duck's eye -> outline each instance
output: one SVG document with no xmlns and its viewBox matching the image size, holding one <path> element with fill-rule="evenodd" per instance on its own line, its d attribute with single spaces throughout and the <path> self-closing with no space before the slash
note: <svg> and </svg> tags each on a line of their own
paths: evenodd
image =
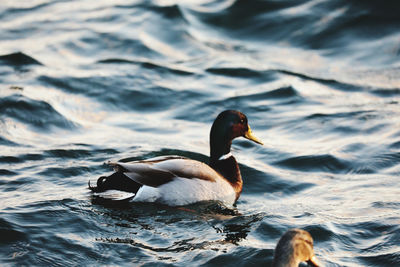
<svg viewBox="0 0 400 267">
<path fill-rule="evenodd" d="M 244 119 L 241 119 L 240 122 L 242 124 L 246 123 L 245 122 Z"/>
</svg>

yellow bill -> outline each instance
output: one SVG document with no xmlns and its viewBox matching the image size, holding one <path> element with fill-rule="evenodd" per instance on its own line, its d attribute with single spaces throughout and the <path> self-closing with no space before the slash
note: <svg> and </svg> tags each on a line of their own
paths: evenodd
<svg viewBox="0 0 400 267">
<path fill-rule="evenodd" d="M 263 145 L 262 141 L 260 140 L 252 134 L 252 132 L 250 126 L 248 126 L 248 130 L 245 134 L 244 136 L 245 138 L 255 142 L 256 143 Z"/>
<path fill-rule="evenodd" d="M 313 266 L 318 267 L 322 266 L 321 265 L 315 256 L 315 255 L 311 257 L 308 262 Z"/>
</svg>

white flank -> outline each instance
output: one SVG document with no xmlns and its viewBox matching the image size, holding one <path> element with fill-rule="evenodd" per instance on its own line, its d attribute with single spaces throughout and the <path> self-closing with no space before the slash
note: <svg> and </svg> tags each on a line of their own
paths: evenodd
<svg viewBox="0 0 400 267">
<path fill-rule="evenodd" d="M 236 195 L 234 190 L 228 182 L 222 179 L 218 179 L 214 182 L 207 181 L 195 178 L 191 179 L 177 177 L 173 181 L 156 188 L 147 186 L 142 186 L 137 193 L 135 197 L 132 201 L 137 202 L 156 202 L 172 206 L 176 206 L 185 205 L 206 200 L 219 200 L 229 205 L 233 205 L 235 200 Z"/>
</svg>

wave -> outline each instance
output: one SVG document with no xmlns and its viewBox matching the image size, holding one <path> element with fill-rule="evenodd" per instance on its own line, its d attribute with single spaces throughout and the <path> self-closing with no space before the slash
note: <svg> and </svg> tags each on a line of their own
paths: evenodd
<svg viewBox="0 0 400 267">
<path fill-rule="evenodd" d="M 202 93 L 191 90 L 176 90 L 161 85 L 157 85 L 143 81 L 143 84 L 130 84 L 130 77 L 121 77 L 117 80 L 110 80 L 105 77 L 94 77 L 86 78 L 64 77 L 58 78 L 46 76 L 42 76 L 38 79 L 44 83 L 53 85 L 60 89 L 75 93 L 83 94 L 87 96 L 92 97 L 104 105 L 109 109 L 128 110 L 137 110 L 141 112 L 149 112 L 160 111 L 173 108 L 186 103 L 191 99 L 204 97 Z"/>
<path fill-rule="evenodd" d="M 49 130 L 53 127 L 65 129 L 73 129 L 77 127 L 77 124 L 69 120 L 62 115 L 58 112 L 48 103 L 44 101 L 35 100 L 19 94 L 14 94 L 4 97 L 0 98 L 0 113 L 5 117 L 21 122 L 26 125 L 33 127 L 39 130 Z"/>
<path fill-rule="evenodd" d="M 182 75 L 186 76 L 195 74 L 192 71 L 185 69 L 180 68 L 176 66 L 166 65 L 159 63 L 144 61 L 132 60 L 116 58 L 109 58 L 111 59 L 106 59 L 97 61 L 97 63 L 108 64 L 133 64 L 138 65 L 146 69 L 149 69 L 154 70 L 161 74 L 162 73 L 169 73 L 177 75 Z"/>
<path fill-rule="evenodd" d="M 298 156 L 289 158 L 275 162 L 275 164 L 284 167 L 301 171 L 315 172 L 316 171 L 326 172 L 333 173 L 344 173 L 350 170 L 350 164 L 331 155 L 325 154 L 326 155 Z"/>
<path fill-rule="evenodd" d="M 17 52 L 15 53 L 14 53 L 3 55 L 0 56 L 0 62 L 4 63 L 2 64 L 7 64 L 15 66 L 34 65 L 43 65 L 42 63 L 32 57 L 29 56 L 21 52 Z"/>
</svg>

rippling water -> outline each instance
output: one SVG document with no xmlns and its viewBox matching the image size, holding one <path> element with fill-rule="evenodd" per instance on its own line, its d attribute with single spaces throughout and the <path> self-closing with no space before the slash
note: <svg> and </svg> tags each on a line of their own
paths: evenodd
<svg viewBox="0 0 400 267">
<path fill-rule="evenodd" d="M 288 1 L 200 1 L 58 1 L 42 0 L 20 1 L 3 0 L 0 9 L 0 265 L 42 265 L 239 266 L 271 265 L 275 243 L 287 229 L 295 227 L 309 230 L 314 237 L 316 253 L 325 266 L 400 266 L 400 105 L 400 22 L 398 1 L 338 1 L 316 0 Z M 233 210 L 216 203 L 199 203 L 183 209 L 149 204 L 105 203 L 92 198 L 86 181 L 112 171 L 102 163 L 108 160 L 139 159 L 160 155 L 179 154 L 207 162 L 209 129 L 213 120 L 221 110 L 239 109 L 246 114 L 256 135 L 266 143 L 263 147 L 241 140 L 234 141 L 233 151 L 240 164 L 245 185 L 242 196 Z"/>
</svg>

